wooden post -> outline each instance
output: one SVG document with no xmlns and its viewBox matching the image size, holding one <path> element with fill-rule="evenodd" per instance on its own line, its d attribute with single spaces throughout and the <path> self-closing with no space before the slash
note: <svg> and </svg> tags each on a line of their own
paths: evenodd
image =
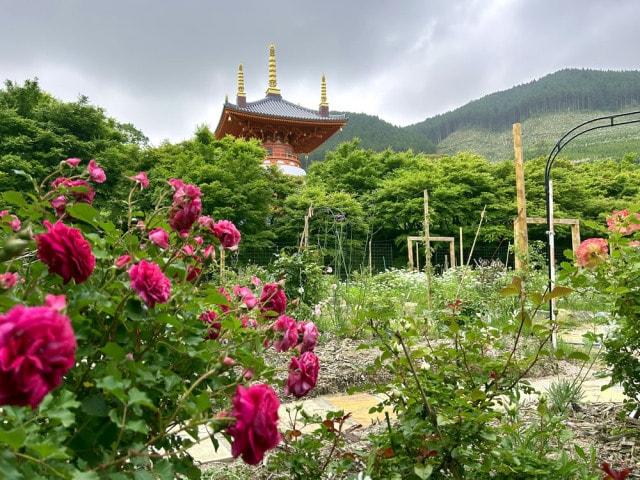
<svg viewBox="0 0 640 480">
<path fill-rule="evenodd" d="M 444 257 L 444 271 L 448 270 L 449 267 L 448 262 L 448 255 L 445 254 Z"/>
<path fill-rule="evenodd" d="M 580 227 L 579 223 L 576 223 L 571 225 L 572 247 L 574 258 L 578 259 L 577 258 L 576 254 L 579 246 L 581 242 L 580 231 Z"/>
<path fill-rule="evenodd" d="M 368 261 L 369 265 L 369 274 L 372 275 L 372 238 L 371 240 L 370 238 L 369 243 Z"/>
<path fill-rule="evenodd" d="M 460 266 L 464 266 L 464 262 L 463 241 L 463 231 L 461 226 L 459 229 L 459 264 Z"/>
<path fill-rule="evenodd" d="M 416 269 L 419 273 L 420 269 L 419 250 L 419 242 L 415 242 L 415 251 L 416 265 Z"/>
<path fill-rule="evenodd" d="M 412 241 L 408 236 L 407 241 L 408 259 L 409 265 L 409 269 L 411 272 L 414 268 L 413 249 Z"/>
<path fill-rule="evenodd" d="M 425 189 L 423 193 L 424 197 L 424 227 L 425 249 L 425 272 L 427 276 L 427 295 L 428 307 L 431 311 L 432 302 L 431 267 L 431 257 L 430 234 L 430 226 L 429 201 L 428 191 Z"/>
<path fill-rule="evenodd" d="M 515 154 L 515 172 L 517 205 L 517 225 L 515 229 L 514 241 L 516 246 L 515 265 L 516 270 L 525 269 L 528 262 L 528 232 L 526 218 L 526 197 L 525 188 L 524 165 L 521 132 L 521 124 L 516 122 L 513 126 L 514 154 Z"/>
<path fill-rule="evenodd" d="M 451 260 L 451 268 L 455 268 L 456 264 L 455 244 L 454 240 L 449 243 L 449 256 Z"/>
</svg>

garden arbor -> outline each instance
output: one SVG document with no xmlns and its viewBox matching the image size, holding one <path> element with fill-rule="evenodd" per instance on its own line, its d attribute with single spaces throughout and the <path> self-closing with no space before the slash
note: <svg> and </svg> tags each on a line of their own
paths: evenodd
<svg viewBox="0 0 640 480">
<path fill-rule="evenodd" d="M 600 117 L 598 117 L 578 125 L 561 137 L 550 152 L 546 163 L 544 179 L 545 184 L 546 218 L 548 240 L 547 245 L 548 271 L 548 288 L 550 292 L 555 287 L 555 252 L 554 225 L 560 223 L 554 219 L 553 208 L 553 186 L 551 176 L 551 170 L 559 153 L 572 141 L 576 138 L 588 132 L 604 128 L 640 123 L 640 110 L 631 112 Z M 555 303 L 552 298 L 549 305 L 549 317 L 552 324 L 555 324 Z M 556 337 L 554 330 L 553 341 L 554 348 L 556 345 Z"/>
</svg>

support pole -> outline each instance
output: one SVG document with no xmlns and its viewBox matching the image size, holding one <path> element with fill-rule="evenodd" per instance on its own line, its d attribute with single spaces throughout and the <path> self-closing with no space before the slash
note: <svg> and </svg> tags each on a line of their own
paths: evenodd
<svg viewBox="0 0 640 480">
<path fill-rule="evenodd" d="M 572 247 L 574 258 L 577 259 L 577 250 L 581 242 L 580 230 L 580 226 L 579 223 L 576 223 L 571 225 Z"/>
<path fill-rule="evenodd" d="M 415 242 L 415 249 L 416 265 L 416 269 L 419 273 L 420 269 L 419 250 L 419 242 Z"/>
<path fill-rule="evenodd" d="M 554 217 L 553 190 L 553 182 L 549 180 L 547 193 L 548 211 L 548 228 L 549 268 L 549 292 L 551 292 L 555 286 L 556 277 L 555 264 L 555 250 Z M 556 304 L 556 299 L 551 299 L 549 303 L 550 314 L 549 315 L 552 332 L 551 338 L 552 342 L 552 347 L 555 351 L 557 348 L 557 335 L 556 314 L 555 310 Z"/>
<path fill-rule="evenodd" d="M 459 264 L 460 266 L 464 266 L 464 261 L 463 240 L 463 231 L 461 226 L 459 229 Z"/>
<path fill-rule="evenodd" d="M 408 257 L 409 269 L 411 272 L 414 268 L 413 249 L 412 240 L 409 238 L 407 238 L 407 245 Z"/>
<path fill-rule="evenodd" d="M 423 193 L 424 221 L 425 256 L 425 271 L 427 278 L 427 298 L 429 311 L 431 310 L 432 304 L 432 298 L 431 257 L 430 228 L 429 198 L 428 192 L 425 188 Z"/>
<path fill-rule="evenodd" d="M 372 275 L 372 238 L 371 240 L 370 238 L 369 243 L 368 261 L 369 267 L 369 274 Z"/>
<path fill-rule="evenodd" d="M 514 235 L 514 240 L 516 249 L 515 262 L 516 271 L 521 270 L 526 268 L 528 261 L 528 234 L 526 218 L 526 199 L 523 155 L 521 131 L 521 124 L 516 122 L 513 126 L 514 154 L 515 154 L 515 174 L 516 186 L 517 208 L 517 220 Z"/>
<path fill-rule="evenodd" d="M 451 268 L 455 268 L 456 264 L 455 244 L 455 240 L 452 240 L 449 244 L 449 254 L 451 266 Z"/>
</svg>

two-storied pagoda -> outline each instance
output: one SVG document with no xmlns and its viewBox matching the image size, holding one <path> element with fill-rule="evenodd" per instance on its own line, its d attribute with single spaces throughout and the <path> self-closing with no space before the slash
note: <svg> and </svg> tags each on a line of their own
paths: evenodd
<svg viewBox="0 0 640 480">
<path fill-rule="evenodd" d="M 319 110 L 308 109 L 284 100 L 277 85 L 276 72 L 275 48 L 272 44 L 269 49 L 269 81 L 265 98 L 247 103 L 244 85 L 244 75 L 242 63 L 238 68 L 237 83 L 238 81 L 236 105 L 226 101 L 215 134 L 218 139 L 228 134 L 243 138 L 258 138 L 267 151 L 267 155 L 264 161 L 265 165 L 276 165 L 285 173 L 295 175 L 306 175 L 301 167 L 299 155 L 309 153 L 318 147 L 345 125 L 348 119 L 343 115 L 330 114 L 327 100 L 325 76 L 322 76 Z"/>
</svg>

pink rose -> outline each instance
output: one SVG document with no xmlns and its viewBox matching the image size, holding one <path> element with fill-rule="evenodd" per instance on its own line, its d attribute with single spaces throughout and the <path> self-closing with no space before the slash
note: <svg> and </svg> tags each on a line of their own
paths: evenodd
<svg viewBox="0 0 640 480">
<path fill-rule="evenodd" d="M 227 429 L 228 434 L 233 438 L 232 447 L 232 454 L 236 458 L 240 455 L 245 463 L 256 466 L 264 457 L 265 452 L 276 447 L 281 439 L 278 429 L 278 409 L 280 405 L 280 401 L 271 387 L 265 384 L 258 384 L 247 388 L 238 386 L 234 397 L 232 415 L 236 422 Z"/>
<path fill-rule="evenodd" d="M 140 185 L 142 189 L 147 188 L 149 185 L 149 181 L 146 172 L 142 171 L 135 175 L 128 178 L 136 182 Z"/>
<path fill-rule="evenodd" d="M 0 289 L 7 290 L 15 286 L 19 278 L 18 273 L 8 272 L 0 274 Z"/>
<path fill-rule="evenodd" d="M 304 352 L 309 351 L 313 351 L 317 343 L 319 336 L 319 332 L 316 325 L 310 321 L 298 323 L 298 334 L 302 336 L 301 351 Z"/>
<path fill-rule="evenodd" d="M 285 313 L 287 302 L 286 295 L 278 283 L 268 283 L 264 285 L 259 301 L 261 310 L 265 313 L 271 311 L 281 314 Z"/>
<path fill-rule="evenodd" d="M 91 159 L 89 163 L 87 169 L 89 173 L 91 180 L 97 183 L 104 183 L 106 180 L 106 175 L 104 171 L 95 160 Z"/>
<path fill-rule="evenodd" d="M 203 253 L 204 259 L 209 259 L 207 258 L 215 259 L 215 247 L 212 245 L 208 245 L 208 246 L 204 248 Z"/>
<path fill-rule="evenodd" d="M 242 315 L 240 319 L 242 328 L 257 328 L 258 325 L 256 320 L 252 318 L 251 318 L 247 315 Z"/>
<path fill-rule="evenodd" d="M 289 367 L 289 374 L 285 390 L 286 393 L 299 398 L 305 395 L 316 386 L 320 367 L 318 357 L 312 352 L 305 352 L 299 357 L 292 357 Z"/>
<path fill-rule="evenodd" d="M 623 235 L 629 235 L 639 230 L 640 230 L 640 214 L 637 213 L 631 218 L 628 209 L 617 211 L 613 211 L 611 216 L 607 218 L 607 224 L 609 231 Z"/>
<path fill-rule="evenodd" d="M 585 268 L 592 269 L 602 262 L 605 261 L 608 256 L 608 241 L 602 238 L 589 238 L 591 239 L 584 240 L 577 249 L 576 254 L 577 261 L 580 266 Z"/>
<path fill-rule="evenodd" d="M 187 235 L 192 226 L 200 216 L 202 209 L 202 205 L 200 197 L 201 193 L 197 186 L 189 184 L 185 184 L 182 180 L 176 179 L 172 179 L 168 181 L 174 189 L 173 203 L 169 213 L 169 223 L 172 229 L 178 232 L 183 237 Z"/>
<path fill-rule="evenodd" d="M 192 282 L 196 280 L 199 276 L 202 270 L 199 268 L 192 265 L 189 265 L 187 269 L 187 273 L 186 280 L 190 282 Z"/>
<path fill-rule="evenodd" d="M 65 177 L 57 177 L 51 184 L 51 188 L 55 190 L 61 187 L 69 191 L 76 201 L 84 203 L 92 204 L 95 197 L 95 191 L 87 181 L 79 179 L 77 180 L 71 180 Z"/>
<path fill-rule="evenodd" d="M 69 158 L 64 161 L 65 164 L 72 168 L 76 168 L 81 163 L 81 159 L 79 158 Z"/>
<path fill-rule="evenodd" d="M 115 267 L 119 269 L 123 268 L 131 263 L 132 259 L 131 255 L 126 254 L 119 257 L 118 258 L 114 263 Z"/>
<path fill-rule="evenodd" d="M 59 295 L 47 294 L 45 297 L 45 305 L 48 307 L 53 309 L 57 311 L 62 311 L 66 309 L 66 299 L 65 295 Z"/>
<path fill-rule="evenodd" d="M 66 285 L 72 278 L 79 284 L 87 280 L 95 268 L 95 259 L 90 245 L 78 229 L 70 227 L 59 221 L 53 225 L 45 220 L 46 233 L 42 233 L 35 236 L 37 247 L 37 257 L 48 266 L 50 272 L 61 276 Z"/>
<path fill-rule="evenodd" d="M 199 319 L 203 322 L 209 326 L 207 333 L 207 339 L 214 340 L 218 338 L 220 334 L 222 326 L 220 321 L 218 319 L 218 313 L 212 310 L 204 312 L 200 314 Z"/>
<path fill-rule="evenodd" d="M 194 248 L 190 245 L 186 244 L 182 249 L 182 253 L 187 256 L 193 256 L 195 252 Z"/>
<path fill-rule="evenodd" d="M 149 239 L 152 243 L 161 248 L 165 249 L 169 247 L 169 234 L 162 228 L 158 227 L 150 231 L 149 235 Z"/>
<path fill-rule="evenodd" d="M 204 240 L 202 236 L 195 236 L 193 239 L 195 243 L 199 246 L 203 244 L 204 242 Z"/>
<path fill-rule="evenodd" d="M 298 341 L 298 331 L 296 321 L 292 318 L 282 314 L 274 323 L 272 327 L 273 331 L 278 333 L 282 332 L 282 336 L 273 343 L 277 352 L 284 352 L 297 345 Z"/>
<path fill-rule="evenodd" d="M 210 216 L 200 216 L 197 221 L 199 225 L 205 228 L 207 228 L 212 229 L 215 222 L 214 221 Z"/>
<path fill-rule="evenodd" d="M 227 220 L 221 220 L 214 224 L 212 231 L 219 240 L 224 248 L 231 250 L 236 250 L 241 239 L 241 235 L 240 233 L 232 222 Z"/>
<path fill-rule="evenodd" d="M 246 287 L 242 287 L 236 284 L 233 288 L 233 292 L 234 296 L 238 297 L 244 302 L 248 309 L 252 309 L 257 305 L 257 300 L 250 289 Z"/>
<path fill-rule="evenodd" d="M 12 230 L 15 232 L 19 231 L 21 226 L 21 222 L 17 216 L 15 215 L 10 215 L 10 218 L 8 223 Z M 8 210 L 3 210 L 1 211 L 0 212 L 0 218 L 2 218 L 10 214 Z"/>
<path fill-rule="evenodd" d="M 32 307 L 17 305 L 4 314 L 0 315 L 0 405 L 30 406 L 34 410 L 46 395 L 62 383 L 63 377 L 75 362 L 76 341 L 69 318 L 55 310 L 46 306 Z"/>
<path fill-rule="evenodd" d="M 66 212 L 67 199 L 64 195 L 60 195 L 51 201 L 51 205 L 54 209 L 57 216 L 60 217 L 64 216 Z"/>
<path fill-rule="evenodd" d="M 259 287 L 262 283 L 261 279 L 254 275 L 252 275 L 251 278 L 251 282 L 254 286 Z"/>
<path fill-rule="evenodd" d="M 131 267 L 129 272 L 131 288 L 135 291 L 150 308 L 154 307 L 156 303 L 166 303 L 170 297 L 171 291 L 171 282 L 164 274 L 157 264 L 142 259 L 139 263 Z"/>
</svg>

